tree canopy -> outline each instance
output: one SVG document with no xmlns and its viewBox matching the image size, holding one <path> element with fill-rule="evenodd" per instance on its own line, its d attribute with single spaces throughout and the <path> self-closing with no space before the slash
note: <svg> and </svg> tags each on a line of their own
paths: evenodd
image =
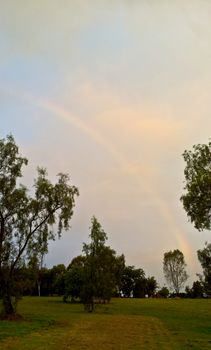
<svg viewBox="0 0 211 350">
<path fill-rule="evenodd" d="M 69 176 L 59 172 L 57 184 L 52 184 L 47 177 L 47 171 L 42 168 L 38 168 L 38 173 L 37 177 L 34 181 L 34 195 L 32 196 L 27 188 L 17 181 L 22 177 L 22 167 L 28 163 L 27 159 L 23 157 L 19 154 L 19 150 L 12 135 L 8 135 L 6 139 L 0 139 L 0 272 L 1 292 L 3 296 L 3 304 L 5 314 L 12 314 L 15 312 L 11 297 L 15 294 L 15 276 L 18 270 L 23 264 L 23 262 L 36 254 L 47 252 L 48 241 L 55 238 L 57 233 L 60 237 L 63 229 L 69 229 L 69 224 L 73 214 L 73 210 L 75 203 L 75 197 L 79 194 L 77 187 L 69 185 Z M 54 225 L 57 224 L 57 232 Z"/>
<path fill-rule="evenodd" d="M 122 278 L 121 291 L 124 297 L 137 297 L 144 296 L 145 294 L 145 281 L 146 283 L 145 272 L 140 268 L 136 268 L 133 266 L 125 266 L 124 270 L 123 271 Z"/>
<path fill-rule="evenodd" d="M 195 228 L 200 231 L 206 229 L 211 230 L 211 141 L 207 144 L 202 144 L 194 145 L 192 151 L 185 151 L 183 155 L 186 165 L 184 172 L 185 178 L 185 186 L 184 188 L 186 192 L 182 195 L 181 200 L 189 218 L 194 224 Z"/>
<path fill-rule="evenodd" d="M 210 296 L 211 292 L 211 243 L 207 243 L 206 241 L 205 246 L 203 249 L 197 251 L 198 258 L 201 264 L 203 271 L 204 276 L 204 280 L 203 283 L 206 291 Z"/>
</svg>

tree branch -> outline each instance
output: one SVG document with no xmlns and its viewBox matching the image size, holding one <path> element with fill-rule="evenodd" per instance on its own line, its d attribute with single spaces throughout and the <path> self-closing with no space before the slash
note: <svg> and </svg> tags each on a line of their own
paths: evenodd
<svg viewBox="0 0 211 350">
<path fill-rule="evenodd" d="M 21 249 L 20 249 L 18 254 L 15 260 L 11 266 L 10 269 L 10 274 L 11 276 L 13 272 L 15 267 L 24 251 L 25 250 L 28 243 L 33 234 L 47 221 L 49 217 L 53 214 L 59 209 L 61 208 L 61 206 L 57 206 L 59 207 L 56 207 L 50 212 L 48 214 L 33 230 L 31 230 L 32 222 L 32 220 L 30 224 L 30 229 L 29 233 L 26 238 L 25 242 Z"/>
</svg>

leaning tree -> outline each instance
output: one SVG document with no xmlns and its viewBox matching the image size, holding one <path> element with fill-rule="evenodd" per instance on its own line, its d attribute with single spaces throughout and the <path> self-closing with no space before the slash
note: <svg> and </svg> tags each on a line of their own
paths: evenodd
<svg viewBox="0 0 211 350">
<path fill-rule="evenodd" d="M 3 303 L 3 312 L 6 317 L 11 316 L 16 312 L 13 300 L 17 295 L 17 281 L 19 274 L 19 270 L 22 266 L 30 257 L 47 251 L 47 244 L 49 240 L 55 239 L 56 235 L 61 236 L 63 229 L 67 230 L 72 216 L 75 203 L 75 197 L 79 194 L 77 187 L 69 185 L 69 176 L 62 173 L 58 174 L 58 181 L 53 185 L 48 178 L 46 170 L 42 168 L 38 168 L 38 173 L 37 177 L 34 181 L 34 191 L 29 191 L 26 187 L 19 183 L 19 179 L 22 175 L 22 167 L 28 163 L 27 159 L 23 157 L 19 154 L 19 150 L 12 135 L 8 135 L 5 139 L 0 139 L 0 284 L 1 288 L 0 293 Z M 57 230 L 55 230 L 55 224 L 57 224 Z"/>
</svg>

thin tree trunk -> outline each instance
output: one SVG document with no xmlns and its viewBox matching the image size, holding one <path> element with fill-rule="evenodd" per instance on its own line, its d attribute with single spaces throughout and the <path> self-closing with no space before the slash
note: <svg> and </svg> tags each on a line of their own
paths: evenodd
<svg viewBox="0 0 211 350">
<path fill-rule="evenodd" d="M 37 283 L 38 291 L 38 295 L 40 298 L 41 294 L 41 283 L 38 279 Z"/>
</svg>

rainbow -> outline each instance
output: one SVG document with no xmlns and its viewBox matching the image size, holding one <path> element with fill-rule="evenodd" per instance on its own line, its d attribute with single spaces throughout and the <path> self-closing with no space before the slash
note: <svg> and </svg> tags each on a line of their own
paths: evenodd
<svg viewBox="0 0 211 350">
<path fill-rule="evenodd" d="M 128 162 L 120 152 L 115 149 L 115 147 L 108 142 L 105 137 L 100 134 L 97 130 L 83 122 L 80 118 L 75 116 L 65 109 L 51 101 L 29 94 L 24 91 L 14 91 L 13 89 L 4 87 L 2 90 L 8 94 L 14 97 L 18 98 L 36 106 L 37 107 L 50 113 L 56 117 L 73 126 L 89 136 L 93 140 L 100 146 L 105 149 L 121 168 L 125 170 L 131 178 L 132 177 L 137 181 L 140 186 L 140 170 L 138 174 L 137 169 L 132 169 L 128 166 Z M 188 259 L 191 264 L 193 261 L 192 251 L 189 243 L 185 237 L 183 233 L 178 226 L 173 215 L 168 206 L 156 189 L 152 187 L 152 185 L 148 180 L 146 176 L 142 172 L 141 177 L 144 191 L 153 198 L 153 200 L 158 210 L 166 225 L 166 230 L 173 233 L 178 245 L 178 249 L 180 249 Z"/>
</svg>

